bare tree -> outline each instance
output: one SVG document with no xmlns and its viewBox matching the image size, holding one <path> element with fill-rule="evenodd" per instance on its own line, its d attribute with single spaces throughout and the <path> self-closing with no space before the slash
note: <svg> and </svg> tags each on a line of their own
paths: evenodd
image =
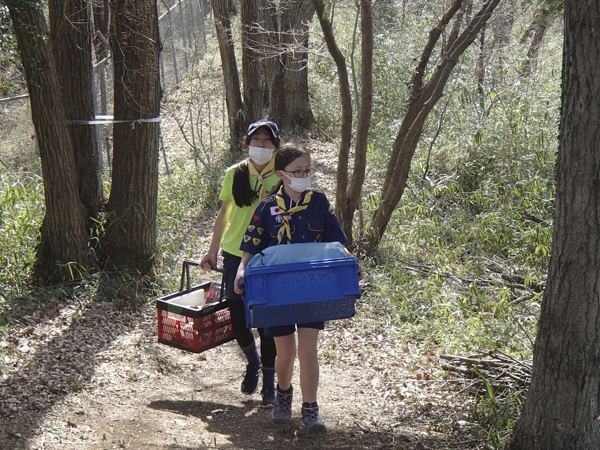
<svg viewBox="0 0 600 450">
<path fill-rule="evenodd" d="M 40 275 L 69 277 L 80 275 L 79 271 L 88 269 L 91 265 L 88 253 L 87 213 L 79 198 L 75 157 L 69 132 L 66 125 L 65 113 L 61 99 L 59 82 L 48 36 L 49 32 L 45 17 L 38 0 L 4 0 L 4 5 L 8 7 L 18 45 L 30 97 L 32 116 L 41 157 L 46 211 L 41 228 L 41 238 L 37 253 L 36 269 Z"/>
<path fill-rule="evenodd" d="M 332 29 L 332 25 L 325 13 L 323 0 L 313 0 L 315 9 L 320 22 L 328 49 L 336 64 L 341 95 L 342 115 L 340 148 L 338 156 L 336 195 L 336 213 L 351 243 L 353 239 L 353 217 L 360 203 L 363 182 L 365 177 L 368 134 L 372 110 L 373 84 L 372 80 L 373 62 L 373 24 L 372 1 L 360 1 L 362 62 L 361 71 L 361 91 L 358 109 L 358 122 L 354 155 L 354 166 L 349 178 L 349 165 L 352 129 L 353 112 L 349 78 L 346 66 L 346 59 L 337 45 Z"/>
<path fill-rule="evenodd" d="M 159 77 L 159 59 L 160 47 L 157 6 L 154 0 L 112 0 L 111 45 L 114 62 L 114 117 L 116 122 L 113 128 L 114 151 L 111 191 L 107 207 L 107 220 L 104 247 L 105 257 L 115 268 L 148 273 L 153 266 L 156 242 L 156 223 L 158 186 L 159 128 L 160 102 L 162 94 Z"/>
<path fill-rule="evenodd" d="M 446 84 L 461 55 L 481 31 L 489 19 L 500 0 L 486 0 L 481 8 L 472 18 L 460 34 L 456 26 L 447 38 L 441 57 L 429 80 L 425 84 L 424 77 L 433 51 L 443 31 L 455 15 L 458 22 L 462 19 L 460 12 L 462 0 L 455 0 L 430 33 L 428 41 L 422 53 L 411 83 L 411 95 L 408 102 L 408 107 L 393 145 L 381 193 L 379 206 L 374 213 L 370 228 L 361 245 L 365 254 L 372 254 L 378 246 L 392 215 L 404 192 L 413 156 L 423 131 L 423 127 L 428 115 L 441 97 Z"/>
<path fill-rule="evenodd" d="M 563 0 L 544 0 L 540 2 L 539 10 L 534 19 L 532 25 L 526 34 L 525 38 L 529 35 L 533 34 L 525 60 L 522 68 L 521 75 L 526 77 L 530 75 L 532 71 L 532 65 L 537 59 L 538 53 L 547 31 L 553 20 L 560 16 L 564 9 L 564 5 Z"/>
<path fill-rule="evenodd" d="M 227 0 L 213 0 L 212 3 L 214 18 L 222 64 L 230 137 L 230 149 L 238 152 L 245 129 L 241 126 L 248 121 L 243 106 L 239 77 L 235 55 L 230 16 L 230 2 Z"/>
<path fill-rule="evenodd" d="M 600 15 L 600 4 L 594 0 L 566 0 L 562 80 L 562 100 L 557 171 L 556 203 L 551 256 L 534 351 L 531 383 L 521 416 L 515 428 L 510 449 L 515 450 L 548 450 L 597 449 L 600 441 L 599 413 L 600 379 L 600 304 L 598 300 L 598 279 L 600 275 L 600 210 L 597 191 L 600 156 L 599 152 L 600 106 L 597 100 L 600 95 L 599 71 L 600 51 L 600 36 L 597 31 L 597 19 Z"/>
</svg>

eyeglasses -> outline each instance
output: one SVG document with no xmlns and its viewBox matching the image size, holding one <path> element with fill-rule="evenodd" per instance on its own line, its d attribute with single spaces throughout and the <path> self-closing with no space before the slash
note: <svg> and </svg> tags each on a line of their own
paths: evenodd
<svg viewBox="0 0 600 450">
<path fill-rule="evenodd" d="M 308 169 L 304 170 L 301 169 L 293 171 L 283 170 L 283 172 L 292 173 L 293 173 L 295 178 L 303 178 L 306 174 L 306 176 L 310 177 L 312 172 L 312 169 Z"/>
</svg>

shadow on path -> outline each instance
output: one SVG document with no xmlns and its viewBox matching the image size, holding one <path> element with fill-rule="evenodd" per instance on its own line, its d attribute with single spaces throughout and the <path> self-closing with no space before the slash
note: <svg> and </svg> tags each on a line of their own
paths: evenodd
<svg viewBox="0 0 600 450">
<path fill-rule="evenodd" d="M 102 353 L 121 335 L 141 326 L 144 313 L 125 310 L 121 311 L 115 310 L 112 303 L 93 302 L 84 306 L 68 305 L 34 318 L 26 317 L 21 322 L 24 326 L 9 331 L 3 343 L 17 350 L 4 354 L 4 360 L 0 366 L 0 449 L 28 448 L 30 440 L 41 432 L 41 425 L 46 414 L 69 394 L 80 391 L 92 380 L 96 366 L 103 358 Z"/>
</svg>

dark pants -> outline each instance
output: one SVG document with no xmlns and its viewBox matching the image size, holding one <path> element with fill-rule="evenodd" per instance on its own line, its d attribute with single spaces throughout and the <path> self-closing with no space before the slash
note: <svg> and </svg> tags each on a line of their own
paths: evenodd
<svg viewBox="0 0 600 450">
<path fill-rule="evenodd" d="M 223 265 L 226 272 L 225 278 L 226 288 L 226 296 L 230 311 L 233 329 L 235 338 L 241 348 L 246 348 L 250 346 L 254 343 L 254 334 L 246 325 L 245 309 L 242 297 L 234 292 L 234 281 L 241 258 L 223 251 Z M 263 328 L 258 328 L 258 332 L 260 337 L 260 350 L 263 367 L 268 368 L 274 368 L 276 353 L 275 345 L 273 337 L 265 336 Z"/>
</svg>

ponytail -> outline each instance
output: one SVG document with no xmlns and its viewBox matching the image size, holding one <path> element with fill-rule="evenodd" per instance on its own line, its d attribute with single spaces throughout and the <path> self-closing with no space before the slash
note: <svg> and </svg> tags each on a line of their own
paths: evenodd
<svg viewBox="0 0 600 450">
<path fill-rule="evenodd" d="M 235 170 L 233 178 L 232 193 L 235 203 L 239 207 L 251 206 L 259 194 L 253 190 L 250 184 L 249 170 L 248 166 L 249 160 L 247 159 L 238 164 Z"/>
</svg>

